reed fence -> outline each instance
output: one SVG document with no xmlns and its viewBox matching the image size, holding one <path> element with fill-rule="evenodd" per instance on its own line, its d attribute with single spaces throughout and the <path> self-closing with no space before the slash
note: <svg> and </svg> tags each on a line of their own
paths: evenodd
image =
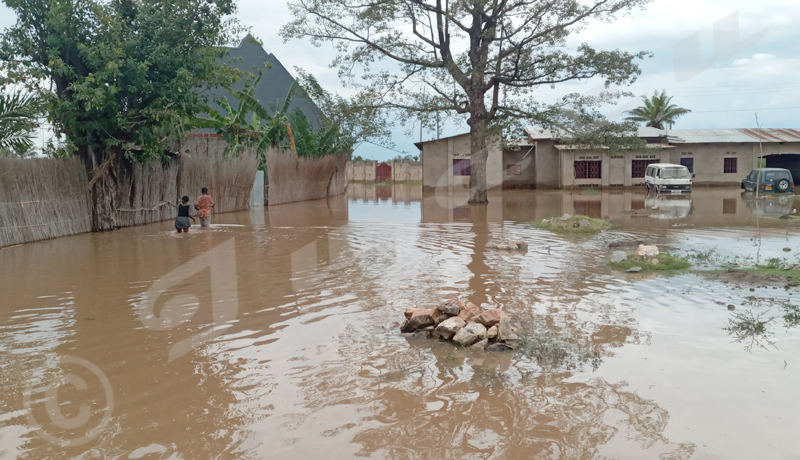
<svg viewBox="0 0 800 460">
<path fill-rule="evenodd" d="M 346 171 L 347 155 L 329 155 L 319 158 L 297 158 L 293 152 L 276 149 L 270 149 L 267 153 L 267 171 L 269 178 L 269 192 L 268 197 L 270 206 L 293 202 L 317 199 L 344 194 L 347 186 Z"/>
<path fill-rule="evenodd" d="M 180 158 L 164 163 L 158 161 L 146 164 L 121 162 L 115 199 L 115 218 L 118 226 L 125 227 L 173 219 L 180 196 L 188 195 L 192 202 L 206 186 L 215 200 L 215 212 L 241 211 L 247 209 L 259 162 L 254 152 L 246 151 L 230 156 L 226 154 L 227 146 L 222 139 L 189 137 L 178 147 L 181 152 Z M 24 159 L 0 158 L 0 247 L 91 231 L 91 194 L 87 187 L 88 179 L 83 163 L 77 156 L 66 159 Z"/>
<path fill-rule="evenodd" d="M 28 159 L 0 158 L 0 247 L 91 231 L 91 215 L 90 194 L 86 187 L 87 177 L 83 164 L 78 157 L 64 159 Z"/>
</svg>

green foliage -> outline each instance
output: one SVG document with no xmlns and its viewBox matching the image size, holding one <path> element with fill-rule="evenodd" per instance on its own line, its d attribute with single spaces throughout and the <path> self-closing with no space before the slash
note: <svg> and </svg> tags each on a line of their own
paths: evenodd
<svg viewBox="0 0 800 460">
<path fill-rule="evenodd" d="M 225 52 L 223 46 L 236 30 L 235 24 L 224 18 L 234 12 L 233 0 L 170 0 L 166 2 L 151 0 L 3 0 L 16 15 L 18 21 L 3 34 L 0 44 L 1 72 L 6 75 L 3 83 L 19 83 L 39 94 L 46 103 L 50 120 L 59 134 L 64 134 L 83 156 L 113 146 L 123 150 L 129 158 L 139 161 L 160 158 L 165 149 L 165 140 L 180 136 L 184 119 L 207 109 L 207 98 L 197 89 L 229 84 L 239 79 L 237 72 L 218 63 Z"/>
<path fill-rule="evenodd" d="M 315 132 L 304 113 L 298 109 L 289 116 L 289 122 L 292 128 L 292 131 L 298 156 L 313 157 L 321 157 L 330 154 L 351 154 L 354 140 L 351 136 L 342 135 L 340 131 L 339 126 L 335 124 L 331 125 L 324 123 L 320 130 Z M 288 148 L 288 142 L 285 141 L 284 148 Z"/>
<path fill-rule="evenodd" d="M 470 125 L 472 153 L 483 155 L 488 142 L 506 130 L 513 137 L 520 136 L 523 125 L 535 125 L 547 128 L 569 128 L 580 121 L 585 136 L 616 143 L 618 139 L 605 133 L 621 130 L 612 123 L 588 123 L 603 119 L 593 110 L 602 104 L 615 101 L 625 93 L 607 90 L 612 85 L 630 84 L 641 73 L 636 61 L 650 55 L 646 52 L 601 51 L 585 43 L 567 50 L 570 35 L 594 21 L 614 21 L 619 15 L 646 4 L 650 0 L 524 1 L 453 0 L 445 2 L 438 0 L 290 0 L 289 6 L 294 18 L 280 30 L 284 38 L 308 38 L 317 46 L 331 42 L 339 53 L 332 62 L 344 83 L 359 88 L 357 99 L 367 102 L 361 107 L 376 109 L 375 116 L 394 112 L 404 124 L 413 120 L 432 128 L 451 117 Z M 551 104 L 543 103 L 541 90 L 559 83 L 594 78 L 604 82 L 606 90 L 597 95 L 570 94 Z M 485 202 L 485 162 L 476 162 L 471 170 L 480 186 L 471 188 L 470 202 Z M 393 63 L 390 71 L 384 64 L 385 60 Z M 617 136 L 633 141 L 632 136 Z"/>
<path fill-rule="evenodd" d="M 596 219 L 581 215 L 574 215 L 563 221 L 560 217 L 539 220 L 532 223 L 535 228 L 546 230 L 556 233 L 569 234 L 591 234 L 598 233 L 609 228 L 611 224 L 603 219 Z M 585 220 L 587 223 L 581 227 L 580 222 Z"/>
<path fill-rule="evenodd" d="M 32 132 L 37 126 L 38 117 L 40 112 L 40 104 L 34 95 L 17 91 L 10 93 L 0 93 L 0 156 L 25 156 L 33 146 Z"/>
<path fill-rule="evenodd" d="M 625 112 L 630 115 L 625 120 L 637 123 L 644 123 L 646 126 L 661 129 L 666 125 L 671 129 L 679 117 L 691 112 L 690 110 L 679 107 L 671 103 L 672 97 L 667 97 L 666 91 L 662 90 L 660 94 L 656 91 L 652 97 L 641 96 L 644 105 L 632 110 Z"/>
<path fill-rule="evenodd" d="M 616 263 L 609 263 L 610 267 L 622 270 L 626 270 L 635 267 L 642 267 L 642 272 L 655 271 L 663 271 L 682 270 L 690 268 L 691 264 L 687 259 L 667 253 L 662 253 L 647 259 L 642 259 L 635 256 L 635 254 L 629 254 L 626 260 Z M 655 259 L 659 263 L 654 263 Z"/>
<path fill-rule="evenodd" d="M 253 147 L 259 157 L 259 169 L 266 170 L 265 152 L 269 147 L 279 145 L 287 132 L 286 125 L 289 121 L 288 110 L 292 96 L 297 90 L 297 86 L 293 85 L 283 103 L 276 109 L 274 114 L 270 115 L 266 108 L 257 100 L 255 94 L 262 77 L 262 72 L 252 79 L 247 76 L 242 90 L 234 90 L 230 84 L 222 86 L 238 101 L 237 109 L 232 107 L 226 98 L 220 98 L 217 102 L 225 113 L 211 109 L 207 110 L 208 118 L 203 118 L 195 116 L 187 117 L 184 121 L 187 128 L 203 128 L 212 129 L 225 140 L 229 147 L 229 154 L 235 154 L 242 148 L 246 146 Z"/>
<path fill-rule="evenodd" d="M 323 128 L 338 127 L 343 144 L 351 144 L 353 149 L 365 142 L 382 146 L 388 148 L 394 148 L 391 138 L 391 127 L 386 117 L 382 116 L 376 98 L 378 94 L 373 91 L 363 91 L 348 99 L 324 89 L 313 75 L 299 68 L 295 68 L 299 75 L 297 81 L 304 96 L 315 103 L 321 112 Z"/>
<path fill-rule="evenodd" d="M 736 312 L 731 314 L 728 321 L 728 325 L 723 329 L 732 337 L 735 342 L 743 343 L 746 352 L 751 352 L 754 346 L 763 349 L 767 351 L 770 346 L 777 349 L 772 339 L 773 334 L 768 327 L 775 317 L 764 318 L 764 312 L 754 314 L 752 310 L 748 310 L 744 312 Z"/>
<path fill-rule="evenodd" d="M 419 156 L 405 155 L 397 155 L 396 157 L 389 161 L 412 162 L 418 162 L 419 160 Z"/>
<path fill-rule="evenodd" d="M 800 307 L 791 304 L 787 302 L 782 305 L 781 307 L 784 313 L 783 316 L 784 321 L 784 325 L 787 329 L 795 327 L 800 326 Z"/>
</svg>

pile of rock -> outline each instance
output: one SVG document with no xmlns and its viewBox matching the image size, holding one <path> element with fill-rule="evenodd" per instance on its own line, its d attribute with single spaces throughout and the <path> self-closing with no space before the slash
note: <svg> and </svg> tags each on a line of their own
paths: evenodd
<svg viewBox="0 0 800 460">
<path fill-rule="evenodd" d="M 484 310 L 463 298 L 453 298 L 432 309 L 408 308 L 405 313 L 406 321 L 399 327 L 404 335 L 419 338 L 427 338 L 447 340 L 462 346 L 478 350 L 493 351 L 501 351 L 512 350 L 519 346 L 518 330 L 512 326 L 508 316 L 499 308 Z"/>
<path fill-rule="evenodd" d="M 486 244 L 485 247 L 487 249 L 494 249 L 512 251 L 527 251 L 528 245 L 525 241 L 519 240 L 506 240 L 508 241 L 496 242 L 491 242 Z"/>
<path fill-rule="evenodd" d="M 659 248 L 655 245 L 638 244 L 635 254 L 635 258 L 641 260 L 649 260 L 651 265 L 657 265 L 660 263 L 656 257 L 659 253 Z M 633 257 L 628 255 L 625 251 L 613 251 L 611 258 L 611 263 L 619 263 Z M 635 266 L 625 270 L 629 273 L 639 273 L 643 271 L 643 267 Z"/>
</svg>

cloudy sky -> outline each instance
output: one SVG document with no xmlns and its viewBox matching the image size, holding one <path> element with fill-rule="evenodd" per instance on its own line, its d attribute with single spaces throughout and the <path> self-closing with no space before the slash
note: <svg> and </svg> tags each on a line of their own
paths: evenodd
<svg viewBox="0 0 800 460">
<path fill-rule="evenodd" d="M 587 42 L 599 49 L 648 50 L 655 54 L 641 63 L 642 74 L 629 90 L 638 95 L 648 94 L 665 88 L 676 104 L 691 109 L 692 113 L 680 119 L 675 128 L 751 128 L 756 126 L 755 112 L 763 128 L 800 128 L 800 2 L 792 0 L 654 0 L 642 11 L 638 10 L 612 24 L 593 24 L 571 39 L 572 45 Z M 342 92 L 335 70 L 328 67 L 335 52 L 329 44 L 317 49 L 306 40 L 294 40 L 284 43 L 278 34 L 279 28 L 291 19 L 284 0 L 239 0 L 238 18 L 289 70 L 300 67 L 314 74 L 327 89 Z M 542 101 L 553 102 L 559 95 L 569 92 L 592 93 L 600 82 L 591 81 L 559 86 L 554 90 L 542 90 Z M 397 150 L 417 155 L 413 142 L 419 140 L 418 128 L 413 138 L 406 135 L 406 129 L 397 126 L 393 139 Z M 355 153 L 380 160 L 394 157 L 398 153 L 364 143 Z M 637 106 L 638 99 L 628 99 L 602 110 L 610 119 L 621 119 L 621 111 Z M 0 6 L 0 28 L 13 24 L 13 14 L 4 6 Z M 444 130 L 444 136 L 466 131 L 466 125 L 450 124 Z M 429 139 L 433 134 L 425 131 L 422 138 Z"/>
</svg>

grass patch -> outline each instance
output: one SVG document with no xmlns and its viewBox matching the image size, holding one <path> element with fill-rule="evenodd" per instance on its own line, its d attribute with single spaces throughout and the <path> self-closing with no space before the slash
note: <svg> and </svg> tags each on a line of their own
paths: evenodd
<svg viewBox="0 0 800 460">
<path fill-rule="evenodd" d="M 587 189 L 582 189 L 580 194 L 586 196 L 593 196 L 598 194 L 599 193 L 598 189 L 592 188 L 585 188 Z"/>
<path fill-rule="evenodd" d="M 591 234 L 598 233 L 609 228 L 611 224 L 605 220 L 592 218 L 580 215 L 575 215 L 563 221 L 560 217 L 539 220 L 532 223 L 534 228 L 546 230 L 556 233 L 569 234 Z M 581 221 L 587 221 L 582 227 L 580 224 Z"/>
<path fill-rule="evenodd" d="M 691 263 L 687 259 L 666 253 L 662 253 L 650 259 L 646 260 L 639 259 L 634 255 L 629 255 L 627 259 L 617 263 L 610 262 L 609 265 L 613 268 L 623 270 L 627 270 L 633 267 L 641 267 L 643 272 L 656 271 L 670 271 L 687 269 L 691 267 Z M 658 263 L 653 263 L 654 260 L 658 260 Z"/>
</svg>

